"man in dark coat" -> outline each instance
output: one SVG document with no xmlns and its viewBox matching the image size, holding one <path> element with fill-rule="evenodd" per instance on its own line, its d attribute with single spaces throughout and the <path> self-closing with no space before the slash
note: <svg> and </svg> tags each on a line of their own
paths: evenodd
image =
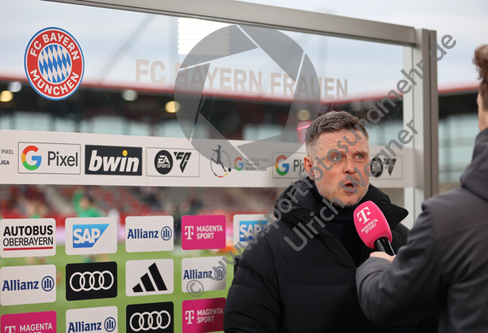
<svg viewBox="0 0 488 333">
<path fill-rule="evenodd" d="M 361 203 L 370 200 L 376 203 L 384 213 L 391 227 L 393 236 L 392 246 L 396 250 L 405 243 L 408 229 L 400 223 L 408 214 L 406 210 L 391 203 L 387 195 L 369 184 L 369 149 L 367 132 L 357 118 L 345 112 L 331 112 L 316 119 L 308 129 L 306 139 L 307 155 L 304 160 L 305 170 L 313 179 L 305 177 L 293 184 L 281 194 L 277 201 L 275 211 L 278 221 L 254 238 L 240 260 L 226 303 L 224 318 L 224 332 L 418 332 L 435 332 L 436 322 L 414 323 L 408 326 L 380 329 L 369 322 L 360 308 L 356 292 L 355 277 L 357 267 L 373 252 L 363 244 L 354 228 L 353 211 Z"/>
<path fill-rule="evenodd" d="M 417 321 L 430 306 L 438 304 L 440 313 L 439 332 L 488 333 L 488 44 L 477 49 L 475 58 L 482 78 L 478 100 L 479 129 L 481 133 L 477 136 L 472 161 L 461 177 L 461 187 L 426 200 L 422 206 L 423 210 L 411 232 L 407 245 L 400 250 L 396 257 L 379 254 L 367 260 L 357 271 L 357 286 L 362 308 L 373 322 L 384 325 L 401 322 L 406 323 Z"/>
</svg>

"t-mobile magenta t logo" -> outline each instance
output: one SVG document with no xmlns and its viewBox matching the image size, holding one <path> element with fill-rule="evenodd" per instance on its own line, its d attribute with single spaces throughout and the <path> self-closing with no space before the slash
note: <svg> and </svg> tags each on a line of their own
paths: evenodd
<svg viewBox="0 0 488 333">
<path fill-rule="evenodd" d="M 194 231 L 194 226 L 185 226 L 185 235 L 187 236 L 187 240 L 191 240 L 192 238 L 190 237 L 194 234 L 193 229 Z"/>
<path fill-rule="evenodd" d="M 188 310 L 190 311 L 185 311 L 185 320 L 187 320 L 187 324 L 193 324 L 192 321 L 193 319 L 194 321 L 194 311 L 192 310 Z"/>
<path fill-rule="evenodd" d="M 363 224 L 369 221 L 370 219 L 366 216 L 369 216 L 371 213 L 368 207 L 366 207 L 357 213 L 357 215 L 359 222 L 362 222 Z"/>
</svg>

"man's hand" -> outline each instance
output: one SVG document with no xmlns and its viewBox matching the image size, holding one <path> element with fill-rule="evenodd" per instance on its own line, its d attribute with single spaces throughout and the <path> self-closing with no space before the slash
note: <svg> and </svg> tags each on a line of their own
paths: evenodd
<svg viewBox="0 0 488 333">
<path fill-rule="evenodd" d="M 380 251 L 375 251 L 377 252 L 372 252 L 370 255 L 370 257 L 377 257 L 382 258 L 387 260 L 391 263 L 392 263 L 396 256 L 391 256 L 385 253 Z"/>
</svg>

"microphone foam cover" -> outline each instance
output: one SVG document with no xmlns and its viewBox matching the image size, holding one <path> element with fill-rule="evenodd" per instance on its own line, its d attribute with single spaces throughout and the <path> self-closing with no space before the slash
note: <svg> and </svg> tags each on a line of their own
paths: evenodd
<svg viewBox="0 0 488 333">
<path fill-rule="evenodd" d="M 374 242 L 381 237 L 386 237 L 391 243 L 392 239 L 392 236 L 390 228 L 386 219 L 383 213 L 375 203 L 371 201 L 366 201 L 357 207 L 354 212 L 354 221 L 357 232 L 364 243 L 370 248 L 375 249 Z"/>
</svg>

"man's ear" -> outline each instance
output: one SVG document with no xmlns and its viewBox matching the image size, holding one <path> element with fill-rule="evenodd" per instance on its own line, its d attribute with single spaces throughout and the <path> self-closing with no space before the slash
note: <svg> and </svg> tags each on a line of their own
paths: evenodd
<svg viewBox="0 0 488 333">
<path fill-rule="evenodd" d="M 308 175 L 310 175 L 310 171 L 313 166 L 313 162 L 311 157 L 307 156 L 305 156 L 304 159 L 304 167 L 307 174 Z"/>
</svg>

